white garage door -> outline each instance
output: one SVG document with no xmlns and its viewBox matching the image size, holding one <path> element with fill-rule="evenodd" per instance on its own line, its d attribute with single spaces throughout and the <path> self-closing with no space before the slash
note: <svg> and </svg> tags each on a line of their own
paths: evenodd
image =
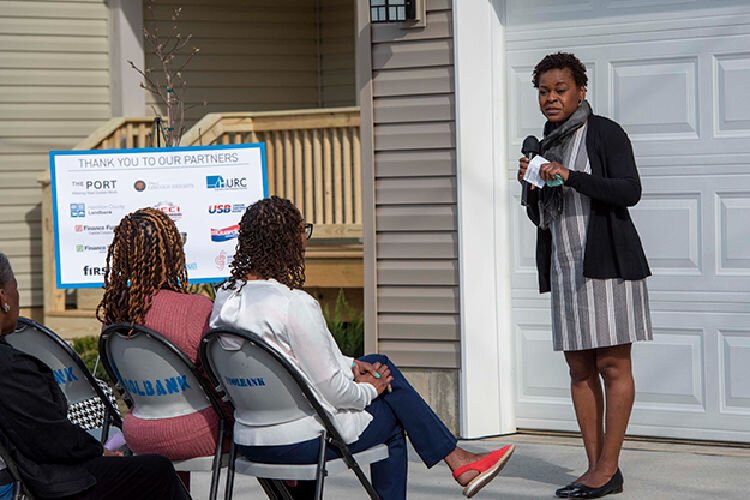
<svg viewBox="0 0 750 500">
<path fill-rule="evenodd" d="M 625 128 L 633 142 L 644 190 L 642 201 L 631 212 L 644 243 L 654 276 L 649 281 L 655 341 L 634 347 L 637 400 L 629 430 L 630 434 L 750 441 L 750 2 L 739 0 L 508 0 L 506 4 L 508 97 L 510 160 L 514 165 L 525 135 L 539 135 L 543 122 L 530 81 L 532 67 L 546 54 L 559 49 L 575 52 L 589 68 L 589 98 L 596 113 L 613 118 Z M 513 315 L 515 330 L 518 427 L 570 430 L 577 428 L 569 396 L 568 374 L 561 354 L 551 352 L 549 298 L 537 295 L 533 229 L 514 198 Z"/>
</svg>

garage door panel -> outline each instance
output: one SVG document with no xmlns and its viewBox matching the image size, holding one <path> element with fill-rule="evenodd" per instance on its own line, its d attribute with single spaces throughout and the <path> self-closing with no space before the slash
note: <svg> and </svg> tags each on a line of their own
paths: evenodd
<svg viewBox="0 0 750 500">
<path fill-rule="evenodd" d="M 716 210 L 716 241 L 717 271 L 718 275 L 737 276 L 750 276 L 750 189 L 749 191 L 717 192 L 715 196 Z"/>
<path fill-rule="evenodd" d="M 697 57 L 690 58 L 673 58 L 653 59 L 645 61 L 618 61 L 611 63 L 610 102 L 611 117 L 629 132 L 631 140 L 654 140 L 697 139 L 699 135 L 698 128 L 698 107 Z M 639 105 L 634 107 L 633 103 L 639 101 Z"/>
<path fill-rule="evenodd" d="M 666 193 L 658 193 L 650 191 L 644 194 L 639 204 L 631 209 L 631 215 L 640 235 L 652 272 L 656 275 L 670 274 L 698 276 L 703 276 L 701 239 L 702 233 L 701 214 L 702 192 Z"/>
<path fill-rule="evenodd" d="M 634 362 L 633 373 L 638 391 L 635 411 L 646 408 L 672 411 L 676 408 L 705 411 L 705 391 L 703 362 L 705 329 L 699 328 L 664 328 L 654 327 L 654 342 L 635 344 L 633 354 Z"/>
<path fill-rule="evenodd" d="M 719 330 L 720 372 L 723 376 L 721 382 L 721 413 L 750 416 L 750 385 L 748 381 L 750 377 L 750 330 Z"/>
<path fill-rule="evenodd" d="M 750 88 L 750 53 L 718 55 L 714 60 L 715 112 L 714 124 L 716 137 L 750 137 L 750 100 L 746 98 L 747 89 Z"/>
<path fill-rule="evenodd" d="M 523 403 L 532 403 L 542 401 L 556 400 L 560 403 L 570 403 L 570 390 L 568 370 L 561 353 L 553 351 L 552 340 L 548 318 L 548 311 L 543 311 L 536 320 L 543 319 L 548 321 L 539 322 L 521 323 L 517 324 L 519 370 L 518 385 L 518 402 Z"/>
</svg>

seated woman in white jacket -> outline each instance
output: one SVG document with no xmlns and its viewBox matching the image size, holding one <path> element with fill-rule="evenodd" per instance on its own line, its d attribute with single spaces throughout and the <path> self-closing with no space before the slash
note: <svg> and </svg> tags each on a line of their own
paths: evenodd
<svg viewBox="0 0 750 500">
<path fill-rule="evenodd" d="M 511 444 L 487 454 L 471 453 L 459 447 L 455 438 L 387 357 L 379 355 L 365 356 L 356 360 L 342 355 L 327 327 L 318 302 L 303 290 L 305 243 L 312 233 L 312 224 L 305 224 L 299 211 L 290 201 L 273 196 L 255 203 L 247 209 L 241 220 L 239 240 L 232 264 L 232 279 L 218 290 L 210 322 L 212 327 L 229 326 L 256 332 L 297 364 L 329 405 L 335 409 L 336 424 L 354 454 L 378 444 L 387 444 L 390 457 L 371 466 L 372 483 L 382 499 L 406 499 L 408 459 L 404 431 L 428 469 L 443 459 L 450 468 L 457 482 L 464 487 L 464 495 L 471 497 L 494 478 L 512 454 L 514 448 Z M 265 463 L 316 463 L 318 458 L 320 424 L 312 417 L 305 417 L 298 420 L 264 427 L 235 425 L 234 439 L 241 454 L 252 460 Z M 225 349 L 238 348 L 228 341 L 222 338 Z M 336 450 L 330 447 L 327 451 L 329 459 L 336 456 Z"/>
</svg>

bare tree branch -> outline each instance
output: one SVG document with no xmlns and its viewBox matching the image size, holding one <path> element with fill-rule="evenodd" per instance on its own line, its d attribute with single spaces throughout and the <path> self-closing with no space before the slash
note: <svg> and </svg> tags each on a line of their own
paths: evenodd
<svg viewBox="0 0 750 500">
<path fill-rule="evenodd" d="M 171 15 L 172 26 L 167 35 L 161 35 L 158 26 L 154 25 L 144 27 L 144 39 L 161 66 L 161 73 L 159 78 L 155 78 L 150 67 L 140 69 L 132 61 L 128 61 L 132 68 L 136 70 L 143 79 L 140 86 L 155 96 L 164 107 L 166 114 L 164 125 L 164 141 L 167 146 L 178 145 L 184 131 L 185 111 L 202 104 L 193 105 L 186 107 L 185 102 L 187 83 L 183 77 L 183 70 L 199 52 L 199 48 L 193 47 L 183 60 L 181 52 L 191 42 L 193 34 L 182 35 L 178 25 L 182 11 L 182 7 L 173 8 Z M 147 7 L 151 18 L 154 19 L 153 8 L 156 4 L 156 0 L 148 0 Z M 159 113 L 156 107 L 152 105 L 154 112 L 158 117 Z M 180 60 L 178 68 L 175 63 Z"/>
</svg>

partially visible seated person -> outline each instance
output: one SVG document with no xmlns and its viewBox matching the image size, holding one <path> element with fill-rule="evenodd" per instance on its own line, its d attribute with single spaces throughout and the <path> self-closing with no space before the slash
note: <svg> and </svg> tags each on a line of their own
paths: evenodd
<svg viewBox="0 0 750 500">
<path fill-rule="evenodd" d="M 143 325 L 159 333 L 171 342 L 199 367 L 198 350 L 202 335 L 207 331 L 212 302 L 206 296 L 188 294 L 186 265 L 182 239 L 174 222 L 164 212 L 151 208 L 143 208 L 126 215 L 115 229 L 113 241 L 108 251 L 104 282 L 105 292 L 97 311 L 97 317 L 105 325 L 121 322 Z M 155 453 L 173 460 L 179 460 L 214 455 L 219 417 L 211 406 L 198 412 L 177 417 L 160 419 L 142 419 L 128 412 L 123 423 L 123 431 L 128 447 L 136 454 Z"/>
<path fill-rule="evenodd" d="M 179 481 L 169 460 L 155 455 L 147 455 L 135 457 L 106 456 L 101 444 L 85 431 L 67 420 L 67 402 L 48 366 L 36 358 L 13 348 L 4 339 L 15 330 L 19 311 L 19 297 L 17 283 L 7 257 L 0 252 L 0 444 L 17 466 L 25 486 L 37 499 L 86 499 L 129 500 L 141 498 L 176 499 L 189 499 L 188 495 Z M 9 492 L 8 484 L 14 481 L 3 463 L 0 472 L 0 492 Z"/>
<path fill-rule="evenodd" d="M 472 453 L 457 446 L 457 440 L 391 361 L 383 355 L 370 355 L 355 360 L 342 354 L 327 327 L 318 302 L 302 289 L 305 279 L 304 258 L 307 238 L 311 235 L 312 226 L 305 223 L 299 211 L 290 201 L 273 196 L 255 203 L 247 209 L 240 222 L 240 233 L 229 282 L 218 290 L 211 319 L 211 327 L 229 326 L 254 332 L 272 345 L 305 373 L 323 399 L 335 410 L 334 421 L 353 453 L 381 444 L 388 445 L 389 457 L 370 466 L 373 486 L 383 500 L 406 499 L 408 455 L 404 431 L 428 469 L 442 460 L 449 466 L 455 479 L 463 488 L 466 496 L 471 497 L 494 478 L 513 452 L 512 444 L 486 454 Z M 323 427 L 313 416 L 265 426 L 248 425 L 236 418 L 234 437 L 239 453 L 251 460 L 265 463 L 308 464 L 317 463 L 320 445 L 318 437 Z M 228 337 L 219 339 L 222 347 L 229 350 L 239 349 L 244 341 Z M 326 452 L 329 459 L 337 457 L 336 449 L 329 446 Z"/>
</svg>

